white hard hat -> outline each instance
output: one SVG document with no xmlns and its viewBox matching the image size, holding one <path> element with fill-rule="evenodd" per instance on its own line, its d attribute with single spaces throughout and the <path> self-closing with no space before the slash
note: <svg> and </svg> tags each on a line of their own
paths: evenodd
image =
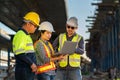
<svg viewBox="0 0 120 80">
<path fill-rule="evenodd" d="M 46 21 L 45 21 L 41 23 L 38 29 L 39 30 L 46 30 L 51 32 L 55 32 L 53 28 L 53 26 L 50 22 Z"/>
<path fill-rule="evenodd" d="M 78 27 L 78 21 L 76 17 L 71 17 L 71 19 L 70 17 L 66 23 L 70 26 L 74 27 Z"/>
</svg>

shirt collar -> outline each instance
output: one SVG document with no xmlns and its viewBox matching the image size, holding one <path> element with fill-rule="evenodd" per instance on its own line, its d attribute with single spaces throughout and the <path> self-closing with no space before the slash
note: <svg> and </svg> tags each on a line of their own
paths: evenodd
<svg viewBox="0 0 120 80">
<path fill-rule="evenodd" d="M 71 36 L 72 37 L 76 36 L 76 32 Z M 66 33 L 67 38 L 69 36 L 67 34 L 69 33 Z"/>
<path fill-rule="evenodd" d="M 21 30 L 27 34 L 28 35 L 30 34 L 25 30 L 22 28 L 18 29 Z"/>
<path fill-rule="evenodd" d="M 40 39 L 41 41 L 48 45 L 48 41 L 43 41 L 45 40 Z"/>
</svg>

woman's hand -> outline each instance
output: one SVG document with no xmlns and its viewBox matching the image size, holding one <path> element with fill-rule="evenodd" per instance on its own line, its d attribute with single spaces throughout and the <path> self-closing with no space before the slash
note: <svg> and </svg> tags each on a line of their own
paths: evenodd
<svg viewBox="0 0 120 80">
<path fill-rule="evenodd" d="M 68 54 L 64 55 L 66 54 L 59 54 L 61 55 L 54 57 L 56 56 L 52 57 L 51 58 L 50 60 L 52 61 L 61 60 L 68 56 Z"/>
<path fill-rule="evenodd" d="M 67 54 L 63 54 L 65 55 L 60 54 L 62 55 L 58 56 L 58 60 L 61 60 L 67 57 L 69 55 Z"/>
</svg>

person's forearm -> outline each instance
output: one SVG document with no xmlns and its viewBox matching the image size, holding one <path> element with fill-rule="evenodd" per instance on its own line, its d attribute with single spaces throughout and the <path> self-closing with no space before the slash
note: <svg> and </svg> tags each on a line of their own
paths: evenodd
<svg viewBox="0 0 120 80">
<path fill-rule="evenodd" d="M 84 53 L 84 49 L 78 48 L 77 48 L 75 52 L 79 54 L 83 54 Z"/>
<path fill-rule="evenodd" d="M 83 54 L 84 52 L 84 42 L 83 37 L 78 44 L 78 46 L 75 52 L 79 54 Z"/>
<path fill-rule="evenodd" d="M 54 61 L 59 60 L 59 57 L 52 57 L 51 56 L 50 61 Z"/>
<path fill-rule="evenodd" d="M 69 55 L 58 55 L 60 56 L 50 58 L 51 61 L 61 60 L 68 56 Z"/>
<path fill-rule="evenodd" d="M 17 58 L 30 65 L 34 64 L 33 63 L 33 61 L 24 53 L 23 53 L 19 55 L 14 56 Z"/>
</svg>

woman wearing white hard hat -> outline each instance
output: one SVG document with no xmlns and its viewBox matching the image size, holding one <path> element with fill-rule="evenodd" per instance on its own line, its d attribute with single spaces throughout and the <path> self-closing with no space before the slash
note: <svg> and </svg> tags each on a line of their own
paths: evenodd
<svg viewBox="0 0 120 80">
<path fill-rule="evenodd" d="M 56 57 L 52 57 L 53 54 L 54 56 L 54 51 L 52 46 L 50 42 L 49 41 L 51 37 L 53 31 L 54 32 L 55 32 L 53 28 L 53 26 L 50 22 L 46 21 L 45 21 L 41 23 L 39 28 L 38 29 L 40 32 L 40 37 L 38 41 L 36 41 L 36 43 L 34 45 L 36 53 L 37 61 L 38 68 L 37 72 L 37 76 L 38 80 L 54 80 L 55 75 L 55 71 L 56 67 L 54 63 L 54 61 L 63 59 L 64 57 L 63 55 Z"/>
</svg>

